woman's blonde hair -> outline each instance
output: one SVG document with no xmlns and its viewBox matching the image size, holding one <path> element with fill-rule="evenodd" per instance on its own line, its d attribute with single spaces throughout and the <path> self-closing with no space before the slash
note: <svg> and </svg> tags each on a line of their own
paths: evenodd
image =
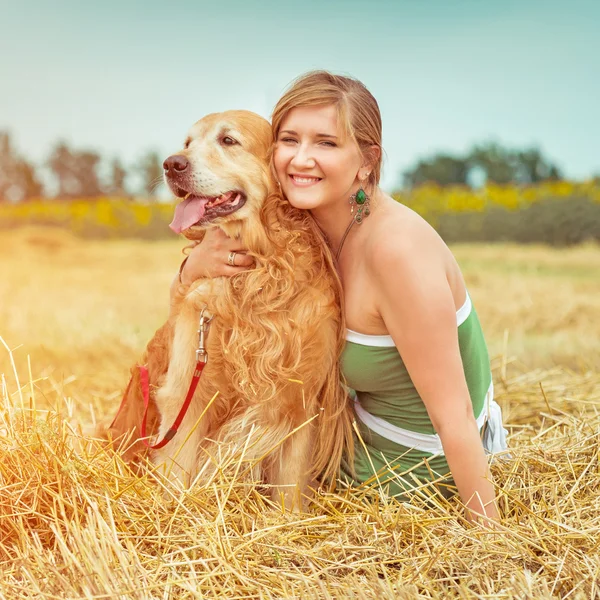
<svg viewBox="0 0 600 600">
<path fill-rule="evenodd" d="M 379 184 L 382 160 L 381 142 L 382 138 L 382 123 L 378 104 L 373 96 L 361 82 L 353 78 L 320 70 L 306 73 L 294 80 L 275 106 L 271 119 L 274 143 L 277 139 L 281 124 L 292 109 L 299 107 L 333 105 L 337 108 L 338 120 L 343 132 L 356 142 L 364 156 L 373 166 L 366 185 L 374 188 Z M 379 153 L 375 156 L 372 151 L 373 146 L 379 147 Z"/>
</svg>

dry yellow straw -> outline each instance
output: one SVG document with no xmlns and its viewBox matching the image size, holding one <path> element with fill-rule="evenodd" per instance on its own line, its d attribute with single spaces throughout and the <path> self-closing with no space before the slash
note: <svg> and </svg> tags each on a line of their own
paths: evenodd
<svg viewBox="0 0 600 600">
<path fill-rule="evenodd" d="M 208 485 L 195 485 L 187 490 L 177 489 L 157 473 L 135 476 L 110 449 L 74 452 L 77 433 L 66 425 L 56 410 L 16 409 L 9 399 L 19 393 L 4 385 L 0 424 L 0 590 L 5 598 L 338 598 L 343 597 L 366 598 L 598 598 L 600 570 L 600 415 L 600 376 L 555 370 L 506 378 L 506 391 L 498 394 L 511 428 L 511 461 L 494 461 L 491 466 L 504 519 L 496 532 L 466 525 L 458 500 L 426 504 L 424 498 L 405 505 L 379 496 L 378 487 L 342 490 L 339 494 L 319 493 L 309 513 L 288 515 L 272 508 L 255 483 L 244 478 L 252 435 L 242 442 L 236 455 L 224 454 Z"/>
</svg>

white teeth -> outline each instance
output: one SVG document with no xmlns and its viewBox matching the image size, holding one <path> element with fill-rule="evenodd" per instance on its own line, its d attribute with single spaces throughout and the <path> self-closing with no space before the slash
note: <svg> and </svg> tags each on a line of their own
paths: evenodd
<svg viewBox="0 0 600 600">
<path fill-rule="evenodd" d="M 292 176 L 294 180 L 300 183 L 309 183 L 313 182 L 318 181 L 318 178 L 304 178 L 296 176 Z"/>
</svg>

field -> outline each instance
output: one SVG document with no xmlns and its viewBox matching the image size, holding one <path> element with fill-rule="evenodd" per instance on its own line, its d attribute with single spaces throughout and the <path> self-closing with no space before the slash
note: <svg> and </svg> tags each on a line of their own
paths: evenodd
<svg viewBox="0 0 600 600">
<path fill-rule="evenodd" d="M 150 472 L 134 477 L 113 454 L 97 450 L 72 452 L 75 422 L 89 423 L 116 410 L 130 367 L 167 313 L 169 285 L 180 261 L 181 242 L 174 240 L 83 241 L 61 230 L 29 227 L 0 233 L 0 371 L 3 375 L 0 415 L 0 598 L 434 598 L 600 598 L 600 247 L 592 244 L 565 249 L 510 245 L 458 245 L 454 248 L 485 331 L 493 360 L 496 393 L 510 431 L 511 459 L 491 463 L 504 520 L 496 533 L 466 524 L 457 500 L 427 509 L 417 497 L 412 505 L 390 502 L 367 490 L 320 495 L 308 514 L 282 514 L 269 508 L 257 492 L 222 477 L 206 488 L 179 492 Z"/>
</svg>

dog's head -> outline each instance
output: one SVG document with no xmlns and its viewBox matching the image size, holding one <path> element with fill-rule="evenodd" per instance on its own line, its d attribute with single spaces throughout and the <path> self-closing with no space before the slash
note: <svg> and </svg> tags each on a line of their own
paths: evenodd
<svg viewBox="0 0 600 600">
<path fill-rule="evenodd" d="M 240 234 L 242 222 L 258 218 L 262 205 L 270 189 L 271 180 L 268 163 L 268 153 L 271 142 L 271 127 L 267 121 L 255 113 L 240 110 L 210 114 L 198 121 L 188 133 L 183 149 L 165 160 L 163 164 L 165 181 L 173 193 L 182 200 L 176 207 L 174 219 L 170 226 L 176 233 L 182 233 L 190 239 L 201 238 L 204 229 L 218 225 L 233 235 Z"/>
</svg>

